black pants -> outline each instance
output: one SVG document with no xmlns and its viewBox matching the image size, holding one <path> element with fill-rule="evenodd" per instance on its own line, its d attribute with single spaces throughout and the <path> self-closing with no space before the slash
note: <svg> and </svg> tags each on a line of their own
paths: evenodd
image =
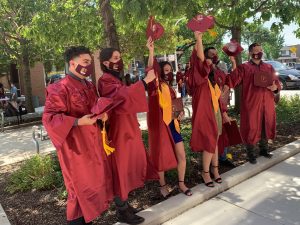
<svg viewBox="0 0 300 225">
<path fill-rule="evenodd" d="M 265 120 L 264 117 L 262 121 L 261 138 L 258 144 L 259 146 L 260 152 L 268 152 L 269 147 L 268 145 L 268 141 L 266 136 L 265 125 Z M 246 148 L 248 153 L 254 152 L 255 145 L 246 144 Z"/>
<path fill-rule="evenodd" d="M 116 209 L 122 211 L 126 210 L 128 207 L 127 201 L 125 200 L 126 201 L 122 201 L 120 197 L 115 197 L 114 200 L 115 206 L 116 204 Z"/>
</svg>

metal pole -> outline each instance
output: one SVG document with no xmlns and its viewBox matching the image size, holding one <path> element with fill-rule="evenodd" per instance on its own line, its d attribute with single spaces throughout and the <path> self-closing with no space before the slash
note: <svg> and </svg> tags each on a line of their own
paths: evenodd
<svg viewBox="0 0 300 225">
<path fill-rule="evenodd" d="M 36 151 L 38 155 L 40 152 L 39 148 L 39 144 L 36 138 L 35 133 L 38 128 L 37 126 L 33 126 L 32 129 L 32 140 L 34 143 L 36 147 Z"/>
</svg>

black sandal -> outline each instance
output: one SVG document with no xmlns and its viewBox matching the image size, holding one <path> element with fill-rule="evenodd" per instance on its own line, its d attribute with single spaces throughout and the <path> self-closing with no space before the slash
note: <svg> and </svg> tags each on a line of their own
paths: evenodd
<svg viewBox="0 0 300 225">
<path fill-rule="evenodd" d="M 201 175 L 202 179 L 204 183 L 206 186 L 211 188 L 215 187 L 213 181 L 207 182 L 205 184 L 205 181 L 202 175 L 201 173 Z M 208 172 L 204 171 L 201 172 L 205 173 L 209 173 L 209 170 Z"/>
<path fill-rule="evenodd" d="M 221 177 L 217 177 L 219 178 L 214 179 L 215 182 L 219 184 L 223 183 L 222 182 L 222 178 Z M 211 167 L 216 168 L 220 167 L 219 166 L 215 166 L 211 165 Z"/>
<path fill-rule="evenodd" d="M 188 188 L 187 190 L 183 192 L 180 188 L 180 186 L 178 186 L 180 191 L 183 193 L 187 196 L 192 196 L 193 193 L 192 193 L 191 189 Z M 178 181 L 180 184 L 180 182 L 184 183 L 184 181 Z"/>
</svg>

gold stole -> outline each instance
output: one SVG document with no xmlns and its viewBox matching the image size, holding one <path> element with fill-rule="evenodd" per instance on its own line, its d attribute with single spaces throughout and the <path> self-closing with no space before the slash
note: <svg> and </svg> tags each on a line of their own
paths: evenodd
<svg viewBox="0 0 300 225">
<path fill-rule="evenodd" d="M 158 88 L 159 104 L 163 111 L 163 120 L 168 127 L 172 120 L 172 102 L 171 95 L 169 87 L 166 83 L 162 82 L 160 84 L 162 89 Z M 180 128 L 179 123 L 177 119 L 174 119 L 175 128 L 178 133 L 180 133 Z"/>
</svg>

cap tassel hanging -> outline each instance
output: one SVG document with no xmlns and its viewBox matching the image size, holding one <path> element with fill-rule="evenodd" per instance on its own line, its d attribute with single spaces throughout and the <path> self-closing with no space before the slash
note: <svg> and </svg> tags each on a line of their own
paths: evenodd
<svg viewBox="0 0 300 225">
<path fill-rule="evenodd" d="M 102 133 L 102 137 L 103 147 L 107 156 L 114 152 L 115 150 L 115 148 L 109 146 L 109 142 L 107 137 L 107 133 L 105 127 L 105 121 L 103 124 L 103 128 L 101 132 Z"/>
<path fill-rule="evenodd" d="M 218 35 L 216 31 L 213 29 L 208 29 L 208 32 L 210 36 L 214 38 Z"/>
</svg>

